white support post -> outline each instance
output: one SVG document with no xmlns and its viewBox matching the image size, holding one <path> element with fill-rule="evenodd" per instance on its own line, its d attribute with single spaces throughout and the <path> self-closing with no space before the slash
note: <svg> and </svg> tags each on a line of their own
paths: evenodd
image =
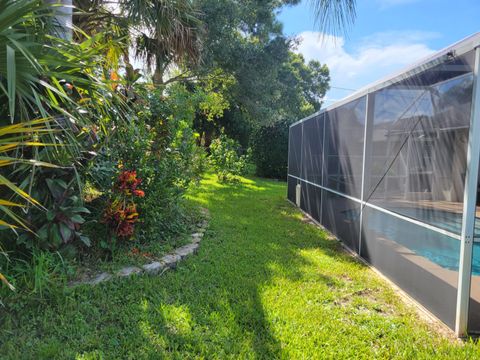
<svg viewBox="0 0 480 360">
<path fill-rule="evenodd" d="M 323 186 L 324 184 L 324 179 L 325 175 L 324 172 L 326 164 L 325 163 L 325 149 L 326 149 L 325 145 L 326 133 L 325 135 L 326 129 L 326 123 L 327 119 L 326 112 L 321 113 L 323 130 L 322 135 L 323 133 L 322 144 L 322 151 L 321 170 L 321 174 L 320 185 Z M 323 225 L 323 190 L 321 191 L 320 212 L 320 220 L 319 222 Z"/>
<path fill-rule="evenodd" d="M 468 317 L 470 297 L 472 258 L 474 235 L 478 176 L 480 156 L 480 52 L 480 48 L 476 48 L 475 53 L 474 78 L 472 103 L 467 158 L 467 169 L 465 183 L 462 226 L 458 285 L 455 328 L 457 336 L 462 337 L 467 335 L 468 327 Z"/>
<path fill-rule="evenodd" d="M 374 102 L 374 93 L 367 93 L 366 98 L 365 124 L 364 133 L 363 161 L 362 166 L 361 194 L 360 216 L 359 233 L 358 255 L 361 256 L 362 244 L 363 218 L 365 195 L 366 187 L 369 186 L 369 181 L 366 180 L 370 174 L 371 155 L 372 143 L 373 139 L 371 135 L 372 131 L 373 124 Z"/>
</svg>

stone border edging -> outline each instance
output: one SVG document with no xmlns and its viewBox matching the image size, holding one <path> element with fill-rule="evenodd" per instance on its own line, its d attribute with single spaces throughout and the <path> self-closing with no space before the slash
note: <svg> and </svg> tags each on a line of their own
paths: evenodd
<svg viewBox="0 0 480 360">
<path fill-rule="evenodd" d="M 160 275 L 170 269 L 174 269 L 181 260 L 197 252 L 201 241 L 208 227 L 209 213 L 208 209 L 204 208 L 200 208 L 201 211 L 204 216 L 204 218 L 197 226 L 196 232 L 191 234 L 191 243 L 177 248 L 172 252 L 164 256 L 159 260 L 144 265 L 140 267 L 134 266 L 128 266 L 121 269 L 114 274 L 107 272 L 100 273 L 86 280 L 74 281 L 69 284 L 70 287 L 81 285 L 96 285 L 110 280 L 116 277 L 128 277 L 135 274 Z"/>
</svg>

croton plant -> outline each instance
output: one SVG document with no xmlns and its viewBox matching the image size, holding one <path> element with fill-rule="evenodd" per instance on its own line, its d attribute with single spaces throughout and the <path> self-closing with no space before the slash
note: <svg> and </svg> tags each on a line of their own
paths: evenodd
<svg viewBox="0 0 480 360">
<path fill-rule="evenodd" d="M 144 191 L 138 188 L 141 183 L 141 179 L 137 177 L 136 170 L 130 171 L 122 171 L 118 177 L 113 190 L 113 194 L 112 198 L 104 212 L 103 221 L 106 223 L 113 235 L 119 238 L 130 238 L 134 235 L 135 225 L 139 219 L 139 214 L 137 210 L 137 206 L 135 202 L 135 198 L 144 197 L 145 195 Z"/>
</svg>

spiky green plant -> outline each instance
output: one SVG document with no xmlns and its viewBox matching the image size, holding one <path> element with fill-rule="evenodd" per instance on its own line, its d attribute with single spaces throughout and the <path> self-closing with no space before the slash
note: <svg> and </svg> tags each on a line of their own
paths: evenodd
<svg viewBox="0 0 480 360">
<path fill-rule="evenodd" d="M 43 208 L 31 195 L 36 185 L 36 167 L 48 166 L 52 163 L 74 168 L 78 166 L 84 152 L 91 149 L 85 147 L 85 134 L 100 129 L 106 137 L 109 127 L 113 128 L 116 121 L 125 121 L 125 106 L 110 84 L 108 70 L 113 59 L 105 55 L 110 44 L 100 33 L 92 37 L 85 35 L 82 43 L 75 43 L 57 38 L 51 28 L 50 20 L 54 14 L 53 8 L 39 0 L 0 0 L 0 120 L 0 187 L 0 226 L 15 231 L 19 229 L 35 232 L 26 218 L 30 208 Z M 7 283 L 6 278 L 1 274 L 0 281 Z M 98 141 L 90 141 L 90 145 L 98 145 Z"/>
<path fill-rule="evenodd" d="M 47 145 L 38 140 L 42 135 L 53 131 L 47 125 L 50 120 L 44 119 L 3 126 L 0 127 L 0 169 L 10 169 L 17 164 L 27 164 L 30 166 L 46 166 L 53 167 L 54 165 L 32 159 L 27 159 L 19 155 L 24 151 L 26 147 L 39 147 Z M 41 204 L 13 182 L 6 176 L 7 172 L 0 171 L 0 227 L 8 228 L 14 231 L 18 228 L 22 228 L 28 231 L 31 231 L 28 224 L 16 213 L 11 208 L 24 208 L 29 205 L 41 207 Z M 8 282 L 4 275 L 0 273 L 0 280 L 13 290 L 13 286 Z M 3 250 L 0 242 L 0 254 L 3 256 L 8 256 Z"/>
</svg>

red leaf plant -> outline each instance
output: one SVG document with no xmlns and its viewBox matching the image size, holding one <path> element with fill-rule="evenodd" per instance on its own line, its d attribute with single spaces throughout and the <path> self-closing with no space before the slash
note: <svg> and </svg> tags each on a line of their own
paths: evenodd
<svg viewBox="0 0 480 360">
<path fill-rule="evenodd" d="M 135 225 L 139 220 L 139 214 L 137 210 L 137 207 L 134 201 L 136 197 L 144 197 L 146 193 L 137 187 L 141 184 L 141 179 L 137 177 L 136 170 L 131 171 L 123 171 L 118 177 L 113 189 L 113 195 L 103 214 L 103 222 L 107 225 L 114 235 L 120 238 L 130 238 L 133 236 L 135 229 Z"/>
</svg>

